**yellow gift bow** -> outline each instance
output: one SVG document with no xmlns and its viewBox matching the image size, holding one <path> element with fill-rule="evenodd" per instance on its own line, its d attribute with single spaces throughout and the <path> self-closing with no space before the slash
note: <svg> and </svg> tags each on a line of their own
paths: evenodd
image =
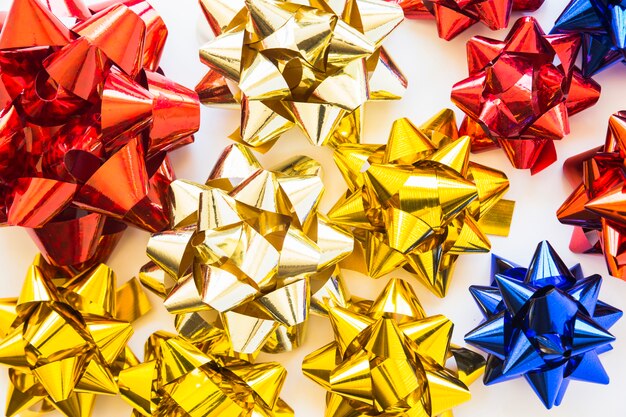
<svg viewBox="0 0 626 417">
<path fill-rule="evenodd" d="M 122 371 L 119 376 L 119 384 L 122 398 L 133 406 L 135 416 L 159 417 L 174 416 L 201 417 L 229 417 L 233 416 L 268 417 L 294 417 L 293 411 L 279 396 L 286 377 L 286 371 L 279 363 L 271 362 L 254 364 L 241 359 L 228 356 L 222 343 L 195 346 L 182 338 L 165 332 L 159 331 L 150 336 L 145 345 L 145 361 Z"/>
<path fill-rule="evenodd" d="M 430 291 L 443 298 L 448 288 L 454 264 L 459 255 L 467 253 L 489 252 L 490 244 L 486 233 L 507 236 L 515 203 L 502 199 L 509 186 L 509 181 L 503 172 L 469 161 L 470 140 L 468 136 L 459 137 L 454 115 L 451 110 L 445 109 L 417 129 L 407 118 L 395 121 L 387 144 L 341 144 L 335 150 L 334 159 L 349 187 L 347 192 L 328 213 L 329 220 L 353 232 L 356 241 L 354 254 L 341 264 L 376 278 L 402 267 L 413 273 Z"/>
<path fill-rule="evenodd" d="M 121 370 L 139 362 L 126 344 L 134 332 L 130 323 L 149 311 L 150 304 L 138 280 L 133 279 L 117 289 L 115 273 L 103 263 L 72 278 L 46 275 L 53 268 L 46 264 L 40 255 L 28 271 L 19 298 L 0 300 L 0 330 L 4 336 L 0 344 L 0 363 L 10 366 L 9 375 L 11 384 L 8 396 L 6 415 L 10 416 L 30 412 L 38 414 L 56 409 L 68 417 L 90 417 L 97 395 L 114 395 L 118 393 L 117 376 Z"/>
<path fill-rule="evenodd" d="M 329 316 L 334 332 L 335 340 L 306 356 L 303 363 L 303 373 L 328 391 L 325 417 L 385 416 L 390 417 L 452 417 L 452 408 L 470 399 L 469 385 L 483 374 L 486 361 L 479 354 L 450 344 L 453 325 L 446 317 L 439 315 L 427 317 L 411 287 L 404 280 L 392 279 L 375 301 L 357 301 L 350 308 L 336 307 L 329 309 Z M 456 364 L 456 370 L 446 368 L 446 361 L 452 357 Z"/>
<path fill-rule="evenodd" d="M 283 133 L 296 124 L 313 144 L 322 145 L 345 141 L 358 142 L 363 122 L 362 105 L 369 100 L 391 100 L 401 98 L 408 82 L 381 45 L 386 36 L 404 19 L 402 9 L 396 4 L 382 0 L 345 0 L 342 10 L 336 10 L 324 0 L 310 0 L 300 4 L 279 0 L 200 0 L 202 8 L 216 38 L 200 48 L 200 59 L 211 69 L 196 88 L 203 103 L 211 105 L 239 105 L 241 109 L 241 127 L 231 138 L 263 152 L 268 150 Z M 345 132 L 350 131 L 349 135 L 338 136 L 333 133 L 339 126 Z"/>
<path fill-rule="evenodd" d="M 178 332 L 194 344 L 228 336 L 234 354 L 253 357 L 262 349 L 267 352 L 282 352 L 298 346 L 304 336 L 312 297 L 337 300 L 339 275 L 335 265 L 352 251 L 354 242 L 351 234 L 331 224 L 316 210 L 323 192 L 319 163 L 305 157 L 297 158 L 272 170 L 264 170 L 249 150 L 242 145 L 236 144 L 226 148 L 205 185 L 178 180 L 171 184 L 173 229 L 154 234 L 148 244 L 147 252 L 152 262 L 143 267 L 139 277 L 144 285 L 163 298 L 165 307 L 176 316 L 175 322 Z"/>
</svg>

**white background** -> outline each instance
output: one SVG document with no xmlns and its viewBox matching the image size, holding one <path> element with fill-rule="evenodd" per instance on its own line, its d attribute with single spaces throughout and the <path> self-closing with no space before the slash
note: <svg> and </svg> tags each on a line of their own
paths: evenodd
<svg viewBox="0 0 626 417">
<path fill-rule="evenodd" d="M 562 162 L 568 157 L 603 143 L 608 117 L 615 111 L 626 108 L 626 67 L 617 65 L 595 77 L 604 89 L 598 105 L 571 118 L 571 134 L 557 144 L 558 162 L 531 178 L 529 171 L 518 171 L 511 167 L 501 151 L 474 155 L 473 160 L 504 170 L 511 180 L 511 188 L 506 197 L 518 201 L 509 238 L 492 238 L 493 252 L 522 264 L 527 264 L 539 240 L 549 239 L 568 265 L 581 262 L 587 274 L 600 273 L 606 277 L 600 299 L 622 308 L 626 308 L 626 284 L 607 275 L 602 256 L 572 254 L 568 249 L 571 227 L 561 225 L 554 215 L 571 190 L 561 174 Z M 451 85 L 466 77 L 465 41 L 475 34 L 504 38 L 507 30 L 494 33 L 477 24 L 451 42 L 438 39 L 433 21 L 405 21 L 388 39 L 385 45 L 409 80 L 409 88 L 403 100 L 397 102 L 375 103 L 366 106 L 365 143 L 385 142 L 393 119 L 405 116 L 420 124 L 441 108 L 453 106 L 449 99 Z M 611 385 L 605 386 L 572 382 L 561 406 L 547 412 L 523 379 L 486 387 L 479 381 L 472 386 L 473 400 L 455 409 L 455 417 L 597 416 L 608 417 L 624 416 L 626 412 L 626 360 L 626 318 L 612 329 L 617 338 L 614 350 L 601 356 L 611 378 Z M 203 24 L 199 6 L 195 0 L 150 0 L 166 21 L 170 33 L 161 67 L 170 78 L 192 89 L 206 70 L 197 58 Z M 408 278 L 415 288 L 427 312 L 446 314 L 456 324 L 454 341 L 462 344 L 463 335 L 480 323 L 481 317 L 467 290 L 470 284 L 487 284 L 491 254 L 462 256 L 458 262 L 450 292 L 445 300 L 437 299 L 402 271 L 390 275 Z M 202 125 L 195 144 L 173 153 L 173 161 L 178 177 L 203 182 L 222 148 L 229 143 L 227 136 L 238 126 L 239 112 L 204 107 L 202 111 Z M 306 343 L 295 352 L 276 356 L 262 355 L 259 360 L 278 360 L 287 367 L 289 374 L 282 395 L 300 417 L 322 417 L 324 410 L 324 391 L 300 373 L 300 364 L 305 355 L 331 340 L 330 324 L 314 316 Z M 17 296 L 26 270 L 37 251 L 24 230 L 2 227 L 0 234 L 1 285 L 0 297 Z M 282 137 L 272 151 L 260 158 L 270 166 L 294 154 L 306 154 L 319 160 L 324 166 L 324 178 L 327 188 L 322 208 L 326 211 L 346 188 L 333 163 L 331 150 L 312 147 L 296 129 Z M 132 228 L 125 235 L 110 261 L 121 283 L 132 277 L 147 260 L 144 250 L 149 235 Z M 144 341 L 151 332 L 161 329 L 173 330 L 173 320 L 152 295 L 153 312 L 138 321 L 131 345 L 141 355 Z M 375 280 L 347 271 L 348 284 L 356 295 L 374 297 L 390 277 Z M 129 415 L 130 410 L 120 398 L 100 397 L 93 416 Z M 548 32 L 567 0 L 549 0 L 535 15 Z M 0 376 L 0 404 L 5 402 L 8 380 L 4 371 Z M 0 9 L 7 9 L 12 0 L 0 0 Z M 520 16 L 514 13 L 512 21 Z"/>
</svg>

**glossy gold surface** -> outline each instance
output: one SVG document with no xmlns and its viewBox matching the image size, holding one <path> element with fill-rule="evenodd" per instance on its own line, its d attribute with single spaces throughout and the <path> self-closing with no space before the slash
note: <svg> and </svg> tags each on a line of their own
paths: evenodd
<svg viewBox="0 0 626 417">
<path fill-rule="evenodd" d="M 296 124 L 312 143 L 317 145 L 336 144 L 341 138 L 334 133 L 341 125 L 362 124 L 362 105 L 369 100 L 395 100 L 401 98 L 407 86 L 406 79 L 382 46 L 383 40 L 403 19 L 402 9 L 394 3 L 381 0 L 347 0 L 341 10 L 335 10 L 323 0 L 310 0 L 299 4 L 278 0 L 254 0 L 246 1 L 200 0 L 203 10 L 216 37 L 200 48 L 200 58 L 211 70 L 195 88 L 206 105 L 230 105 L 237 101 L 241 103 L 242 123 L 240 130 L 232 138 L 260 151 L 267 151 L 283 133 Z M 349 135 L 341 140 L 358 143 L 360 139 L 360 129 L 352 129 Z"/>
<path fill-rule="evenodd" d="M 91 415 L 96 395 L 114 395 L 118 393 L 117 377 L 122 369 L 138 362 L 126 345 L 133 332 L 130 322 L 138 318 L 150 309 L 150 305 L 138 281 L 133 279 L 118 289 L 116 287 L 116 276 L 110 268 L 103 264 L 87 270 L 74 278 L 53 276 L 61 284 L 57 285 L 45 271 L 49 269 L 41 257 L 28 270 L 21 293 L 18 298 L 0 300 L 0 306 L 3 337 L 0 342 L 0 363 L 8 366 L 11 381 L 6 410 L 6 416 L 23 415 L 37 415 L 55 409 L 67 417 L 86 417 Z"/>
<path fill-rule="evenodd" d="M 293 417 L 293 410 L 278 396 L 286 379 L 286 371 L 279 363 L 271 362 L 253 364 L 245 360 L 225 355 L 224 347 L 227 341 L 223 340 L 203 345 L 194 345 L 180 337 L 160 331 L 151 335 L 145 346 L 146 359 L 144 363 L 126 368 L 119 374 L 119 385 L 122 398 L 133 406 L 135 415 L 159 417 L 172 416 L 203 417 L 252 416 L 275 417 Z"/>
<path fill-rule="evenodd" d="M 454 324 L 444 316 L 426 316 L 412 288 L 404 280 L 392 279 L 374 302 L 361 300 L 346 307 L 335 306 L 328 311 L 336 340 L 304 357 L 303 373 L 328 391 L 325 417 L 343 417 L 363 415 L 442 417 L 452 417 L 452 408 L 470 399 L 468 385 L 484 373 L 485 359 L 473 352 L 450 344 Z M 455 369 L 449 368 L 447 364 L 449 359 L 456 363 Z"/>
<path fill-rule="evenodd" d="M 330 222 L 316 210 L 324 189 L 319 173 L 321 169 L 318 163 L 307 157 L 299 157 L 282 163 L 273 170 L 263 169 L 250 151 L 237 143 L 226 148 L 205 184 L 177 180 L 171 184 L 175 228 L 152 235 L 148 245 L 148 255 L 153 261 L 143 268 L 140 278 L 145 285 L 162 298 L 169 312 L 176 315 L 177 327 L 182 336 L 193 342 L 205 342 L 219 336 L 227 338 L 232 354 L 255 356 L 259 351 L 278 352 L 292 349 L 300 344 L 305 334 L 311 303 L 315 311 L 323 314 L 328 305 L 346 305 L 346 296 L 340 289 L 342 285 L 335 265 L 351 253 L 354 243 L 351 234 Z"/>
<path fill-rule="evenodd" d="M 387 143 L 383 145 L 343 143 L 337 146 L 334 153 L 335 161 L 349 187 L 348 191 L 329 212 L 328 216 L 333 223 L 351 231 L 357 243 L 353 255 L 343 261 L 342 266 L 360 271 L 377 278 L 402 267 L 414 273 L 419 280 L 436 295 L 442 297 L 446 294 L 455 261 L 460 254 L 486 252 L 490 251 L 490 243 L 485 233 L 507 236 L 514 206 L 513 202 L 502 199 L 509 186 L 507 176 L 502 172 L 470 161 L 470 137 L 459 137 L 453 111 L 443 110 L 419 128 L 406 119 L 399 119 L 394 123 Z"/>
</svg>

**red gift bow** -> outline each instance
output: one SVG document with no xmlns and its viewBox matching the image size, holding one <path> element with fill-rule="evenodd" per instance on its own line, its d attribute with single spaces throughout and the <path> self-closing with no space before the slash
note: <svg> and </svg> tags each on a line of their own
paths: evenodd
<svg viewBox="0 0 626 417">
<path fill-rule="evenodd" d="M 561 223 L 575 226 L 569 248 L 576 253 L 603 253 L 610 274 L 621 279 L 626 279 L 626 173 L 625 169 L 626 147 L 626 111 L 621 111 L 610 116 L 606 140 L 604 146 L 594 148 L 565 160 L 563 168 L 566 179 L 575 189 L 558 210 L 557 215 Z"/>
<path fill-rule="evenodd" d="M 467 115 L 461 127 L 462 133 L 473 137 L 472 150 L 477 151 L 497 146 L 502 148 L 513 165 L 519 169 L 531 169 L 533 175 L 556 161 L 556 152 L 553 141 L 561 139 L 569 132 L 568 117 L 595 104 L 599 98 L 600 86 L 590 78 L 585 79 L 574 63 L 581 43 L 578 35 L 546 35 L 533 17 L 524 17 L 517 21 L 504 41 L 477 36 L 468 41 L 467 50 L 469 77 L 455 84 L 452 89 L 451 100 Z"/>
<path fill-rule="evenodd" d="M 516 11 L 531 12 L 536 10 L 543 4 L 544 0 L 423 0 L 387 0 L 402 6 L 406 18 L 415 19 L 436 19 L 439 37 L 449 41 L 476 23 L 481 22 L 492 30 L 505 29 L 509 23 L 511 12 Z"/>
<path fill-rule="evenodd" d="M 102 262 L 110 253 L 128 223 L 149 231 L 161 230 L 169 224 L 167 189 L 174 176 L 167 156 L 168 152 L 193 141 L 193 134 L 199 128 L 199 103 L 196 93 L 165 77 L 158 66 L 167 35 L 167 28 L 157 12 L 144 0 L 110 1 L 87 8 L 80 0 L 48 0 L 45 5 L 36 0 L 14 0 L 9 13 L 1 17 L 0 53 L 0 223 L 26 227 L 48 260 L 55 265 L 80 267 L 85 263 Z"/>
</svg>

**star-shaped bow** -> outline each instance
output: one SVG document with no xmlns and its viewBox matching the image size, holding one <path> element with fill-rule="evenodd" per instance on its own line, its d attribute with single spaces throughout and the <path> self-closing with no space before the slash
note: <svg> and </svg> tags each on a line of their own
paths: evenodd
<svg viewBox="0 0 626 417">
<path fill-rule="evenodd" d="M 312 143 L 320 145 L 341 141 L 358 142 L 362 123 L 362 105 L 369 100 L 400 99 L 406 87 L 406 80 L 381 45 L 384 39 L 403 19 L 402 8 L 381 0 L 348 0 L 338 13 L 324 0 L 309 1 L 302 5 L 280 0 L 202 0 L 201 4 L 216 37 L 200 49 L 201 61 L 210 67 L 210 71 L 196 88 L 204 104 L 240 104 L 242 116 L 240 131 L 233 135 L 234 139 L 261 151 L 269 149 L 281 135 L 294 125 L 298 125 Z M 333 135 L 338 126 L 344 130 L 345 136 Z"/>
<path fill-rule="evenodd" d="M 338 307 L 331 309 L 329 315 L 336 340 L 306 356 L 303 363 L 303 373 L 328 391 L 326 416 L 345 417 L 358 415 L 377 416 L 452 416 L 451 409 L 471 398 L 467 386 L 481 375 L 484 369 L 484 359 L 479 355 L 466 349 L 450 346 L 453 324 L 446 317 L 439 315 L 427 317 L 411 287 L 404 280 L 392 279 L 375 301 L 361 301 L 349 308 Z M 457 365 L 456 372 L 446 367 L 446 361 L 453 357 Z"/>
<path fill-rule="evenodd" d="M 604 253 L 610 274 L 621 279 L 625 279 L 626 265 L 623 260 L 624 254 L 624 241 L 626 234 L 626 194 L 624 188 L 626 177 L 624 169 L 626 150 L 626 112 L 618 112 L 610 117 L 605 145 L 569 158 L 564 164 L 564 171 L 571 184 L 575 189 L 559 209 L 557 213 L 560 222 L 575 226 L 570 246 L 573 251 L 580 253 Z"/>
<path fill-rule="evenodd" d="M 487 287 L 473 286 L 469 289 L 487 321 L 466 335 L 466 342 L 489 353 L 484 380 L 486 385 L 524 376 L 547 408 L 560 404 L 570 381 L 575 380 L 607 384 L 609 379 L 597 355 L 611 349 L 610 344 L 615 338 L 607 331 L 622 316 L 622 312 L 598 300 L 602 278 L 596 274 L 585 278 L 579 264 L 569 270 L 548 242 L 541 242 L 528 268 L 523 268 L 503 259 L 494 256 L 492 271 L 493 284 Z"/>
<path fill-rule="evenodd" d="M 34 264 L 29 268 L 20 296 L 15 299 L 5 299 L 0 302 L 1 320 L 0 363 L 10 366 L 9 374 L 11 381 L 7 404 L 6 415 L 11 416 L 35 410 L 43 412 L 56 409 L 68 417 L 83 417 L 91 415 L 96 395 L 114 395 L 118 393 L 117 376 L 123 368 L 137 363 L 137 359 L 126 345 L 133 332 L 130 322 L 142 315 L 151 308 L 138 280 L 132 280 L 117 290 L 114 272 L 103 263 L 71 279 L 54 280 L 45 273 L 46 266 Z"/>
<path fill-rule="evenodd" d="M 375 278 L 380 277 L 400 267 L 408 268 L 436 295 L 444 297 L 448 288 L 454 263 L 459 255 L 465 253 L 488 252 L 491 247 L 485 233 L 507 235 L 514 204 L 501 199 L 510 185 L 504 173 L 469 161 L 470 137 L 459 138 L 454 113 L 445 109 L 419 128 L 405 118 L 395 121 L 387 145 L 347 144 L 339 145 L 335 152 L 335 160 L 349 186 L 349 190 L 327 214 L 334 223 L 351 229 L 357 242 L 353 256 L 346 261 L 346 267 L 359 270 Z"/>
<path fill-rule="evenodd" d="M 189 417 L 294 417 L 294 412 L 279 396 L 287 375 L 283 366 L 275 362 L 251 363 L 242 359 L 228 356 L 222 349 L 226 344 L 217 342 L 196 346 L 182 338 L 165 332 L 160 331 L 151 335 L 145 344 L 145 361 L 123 370 L 119 375 L 119 385 L 122 398 L 132 405 L 136 414 L 148 417 L 184 416 Z"/>
<path fill-rule="evenodd" d="M 0 34 L 0 223 L 28 227 L 42 252 L 55 264 L 80 269 L 86 261 L 92 265 L 104 261 L 128 223 L 153 232 L 164 228 L 169 222 L 167 187 L 174 175 L 166 153 L 193 140 L 192 134 L 198 129 L 200 105 L 196 94 L 162 75 L 159 63 L 167 35 L 167 27 L 155 10 L 145 0 L 125 0 L 87 8 L 80 0 L 43 2 L 36 0 L 14 0 Z M 57 238 L 66 236 L 61 244 Z"/>
<path fill-rule="evenodd" d="M 508 27 L 511 11 L 518 11 L 531 12 L 537 10 L 545 0 L 414 0 L 386 0 L 399 4 L 402 8 L 407 18 L 427 19 L 432 17 L 436 20 L 439 37 L 449 41 L 476 23 L 481 22 L 492 30 L 502 29 Z"/>
<path fill-rule="evenodd" d="M 582 71 L 584 76 L 589 77 L 601 71 L 618 62 L 626 61 L 626 2 L 622 1 L 594 0 L 571 0 L 557 20 L 553 29 L 552 33 L 565 33 L 580 34 L 582 38 Z"/>
<path fill-rule="evenodd" d="M 501 147 L 513 165 L 519 169 L 531 169 L 531 173 L 536 173 L 553 163 L 557 158 L 553 140 L 562 139 L 569 131 L 568 117 L 597 103 L 600 93 L 600 86 L 591 79 L 584 79 L 574 63 L 581 43 L 579 35 L 546 35 L 533 17 L 525 17 L 517 21 L 504 41 L 476 36 L 468 41 L 467 54 L 470 77 L 453 85 L 451 97 L 453 102 L 467 114 L 467 118 L 463 123 L 463 132 L 474 136 L 473 150 L 496 146 Z"/>
<path fill-rule="evenodd" d="M 326 284 L 333 286 L 339 278 L 335 266 L 353 250 L 353 239 L 350 234 L 326 220 L 317 210 L 324 188 L 319 174 L 320 164 L 304 156 L 271 170 L 263 169 L 249 149 L 237 143 L 226 148 L 205 184 L 176 180 L 171 186 L 174 228 L 152 235 L 146 251 L 153 262 L 144 267 L 140 276 L 142 282 L 163 298 L 167 310 L 176 315 L 179 333 L 195 342 L 201 342 L 217 333 L 226 333 L 236 353 L 255 355 L 262 349 L 271 352 L 290 350 L 300 344 L 307 324 L 312 295 L 325 298 Z"/>
</svg>

